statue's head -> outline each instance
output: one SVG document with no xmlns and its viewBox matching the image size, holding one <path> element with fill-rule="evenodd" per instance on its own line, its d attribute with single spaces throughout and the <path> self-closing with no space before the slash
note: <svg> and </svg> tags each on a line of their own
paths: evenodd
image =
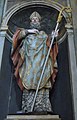
<svg viewBox="0 0 77 120">
<path fill-rule="evenodd" d="M 31 14 L 30 18 L 31 22 L 30 21 L 31 28 L 33 28 L 40 29 L 40 25 L 41 17 L 39 13 L 35 11 Z"/>
</svg>

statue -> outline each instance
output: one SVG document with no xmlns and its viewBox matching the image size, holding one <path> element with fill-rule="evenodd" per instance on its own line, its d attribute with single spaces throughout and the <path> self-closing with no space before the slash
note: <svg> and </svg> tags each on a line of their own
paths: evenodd
<svg viewBox="0 0 77 120">
<path fill-rule="evenodd" d="M 31 108 L 33 100 L 40 77 L 43 67 L 45 62 L 46 56 L 47 55 L 51 40 L 49 36 L 43 31 L 41 29 L 40 20 L 41 22 L 41 17 L 39 13 L 35 11 L 31 14 L 30 19 L 30 27 L 29 29 L 19 28 L 16 31 L 13 37 L 12 54 L 13 55 L 11 55 L 14 67 L 14 74 L 16 78 L 18 84 L 20 88 L 23 92 L 22 97 L 22 111 L 26 113 L 31 112 Z M 52 109 L 51 104 L 49 98 L 49 90 L 53 87 L 58 70 L 57 67 L 57 62 L 56 58 L 58 53 L 58 46 L 56 41 L 53 45 L 51 50 L 50 53 L 43 76 L 39 89 L 36 99 L 33 112 L 52 112 Z M 57 34 L 57 32 L 55 35 L 56 38 Z"/>
</svg>

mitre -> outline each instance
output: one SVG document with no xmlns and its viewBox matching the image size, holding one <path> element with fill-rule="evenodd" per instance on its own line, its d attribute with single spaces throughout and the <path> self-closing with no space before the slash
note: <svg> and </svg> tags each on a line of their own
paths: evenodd
<svg viewBox="0 0 77 120">
<path fill-rule="evenodd" d="M 39 13 L 35 11 L 31 14 L 30 19 L 31 21 L 33 17 L 38 17 L 40 21 L 41 19 L 41 17 Z"/>
</svg>

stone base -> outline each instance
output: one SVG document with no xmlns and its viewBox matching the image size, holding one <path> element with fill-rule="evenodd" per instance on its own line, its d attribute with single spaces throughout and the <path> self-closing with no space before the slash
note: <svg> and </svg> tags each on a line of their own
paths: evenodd
<svg viewBox="0 0 77 120">
<path fill-rule="evenodd" d="M 61 120 L 61 118 L 59 118 L 59 115 L 7 115 L 7 116 L 6 120 Z"/>
</svg>

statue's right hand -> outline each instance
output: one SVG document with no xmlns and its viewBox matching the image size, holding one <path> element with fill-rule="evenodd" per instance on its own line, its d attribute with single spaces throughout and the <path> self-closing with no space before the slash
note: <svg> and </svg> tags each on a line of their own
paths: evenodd
<svg viewBox="0 0 77 120">
<path fill-rule="evenodd" d="M 28 33 L 35 33 L 36 34 L 40 32 L 36 29 L 28 29 L 28 31 L 27 29 Z"/>
</svg>

